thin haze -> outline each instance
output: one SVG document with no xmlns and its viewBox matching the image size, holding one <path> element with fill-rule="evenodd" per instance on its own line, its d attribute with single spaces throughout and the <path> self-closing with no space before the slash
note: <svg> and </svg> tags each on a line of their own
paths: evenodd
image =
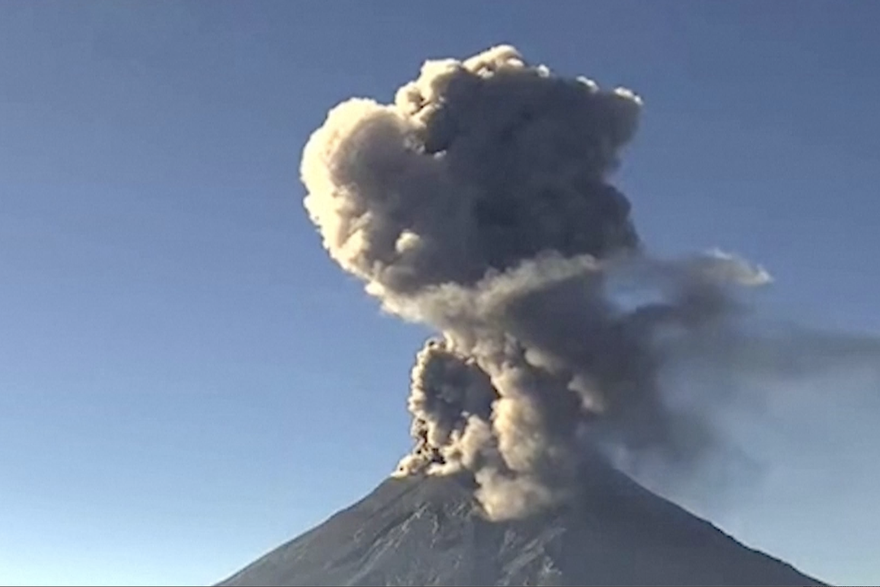
<svg viewBox="0 0 880 587">
<path fill-rule="evenodd" d="M 687 258 L 714 245 L 767 267 L 775 282 L 740 294 L 757 312 L 738 335 L 705 340 L 706 348 L 727 355 L 730 373 L 754 372 L 739 382 L 675 347 L 677 368 L 657 375 L 670 407 L 693 405 L 710 385 L 739 400 L 711 418 L 729 448 L 725 466 L 707 472 L 720 487 L 730 477 L 750 482 L 712 504 L 644 458 L 639 466 L 739 538 L 837 584 L 876 584 L 878 531 L 875 405 L 867 397 L 851 402 L 876 374 L 843 362 L 814 376 L 814 358 L 827 358 L 826 331 L 865 332 L 852 351 L 880 330 L 877 313 L 880 121 L 876 115 L 879 6 L 870 2 L 545 2 L 516 0 L 500 11 L 491 3 L 334 2 L 0 2 L 0 389 L 0 584 L 209 584 L 365 494 L 411 449 L 407 392 L 415 351 L 436 329 L 382 316 L 362 286 L 329 261 L 301 204 L 305 193 L 296 176 L 300 151 L 333 105 L 358 95 L 386 105 L 427 59 L 466 58 L 494 44 L 513 43 L 532 64 L 545 63 L 566 80 L 584 73 L 608 91 L 623 85 L 644 97 L 639 127 L 608 181 L 632 203 L 630 217 L 647 252 L 659 259 Z M 810 325 L 810 351 L 782 362 L 744 335 L 792 337 L 792 323 Z M 663 292 L 629 292 L 624 285 L 614 285 L 615 299 L 628 309 Z"/>
</svg>

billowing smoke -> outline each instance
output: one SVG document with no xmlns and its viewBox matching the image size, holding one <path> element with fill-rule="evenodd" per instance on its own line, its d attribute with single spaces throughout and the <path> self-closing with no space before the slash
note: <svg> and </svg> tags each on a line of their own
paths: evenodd
<svg viewBox="0 0 880 587">
<path fill-rule="evenodd" d="M 675 261 L 656 260 L 646 252 L 631 221 L 629 201 L 609 182 L 623 149 L 636 132 L 642 101 L 628 89 L 602 90 L 589 79 L 558 77 L 542 66 L 530 66 L 512 46 L 499 46 L 466 60 L 428 61 L 417 80 L 400 88 L 392 106 L 355 98 L 335 107 L 304 148 L 301 173 L 308 192 L 304 203 L 333 259 L 364 282 L 386 311 L 435 328 L 440 335 L 417 354 L 409 400 L 415 448 L 399 465 L 397 475 L 471 472 L 477 484 L 477 496 L 490 517 L 516 517 L 565 498 L 583 478 L 585 455 L 595 450 L 679 466 L 697 462 L 718 443 L 711 422 L 696 408 L 672 404 L 664 395 L 661 373 L 690 348 L 719 348 L 719 333 L 729 332 L 742 313 L 729 290 L 769 282 L 766 271 L 718 251 Z"/>
</svg>

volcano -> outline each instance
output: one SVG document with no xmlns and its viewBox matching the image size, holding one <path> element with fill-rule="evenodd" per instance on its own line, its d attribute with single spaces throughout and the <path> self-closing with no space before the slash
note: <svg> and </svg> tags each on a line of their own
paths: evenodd
<svg viewBox="0 0 880 587">
<path fill-rule="evenodd" d="M 219 584 L 224 585 L 354 585 L 369 586 L 402 585 L 823 585 L 820 581 L 805 575 L 786 563 L 744 546 L 709 523 L 645 489 L 621 473 L 606 466 L 600 471 L 594 470 L 571 500 L 560 506 L 522 519 L 501 522 L 488 520 L 474 498 L 472 483 L 466 476 L 414 476 L 387 479 L 365 498 L 332 516 L 329 520 L 269 553 Z"/>
<path fill-rule="evenodd" d="M 511 45 L 499 45 L 466 59 L 428 60 L 415 80 L 399 88 L 391 105 L 357 97 L 335 106 L 305 144 L 300 170 L 307 193 L 303 202 L 331 258 L 360 281 L 386 312 L 437 332 L 416 355 L 407 406 L 412 416 L 413 451 L 401 460 L 396 474 L 359 502 L 227 579 L 222 585 L 819 585 L 788 565 L 744 546 L 708 523 L 650 492 L 607 464 L 584 453 L 597 449 L 633 456 L 659 455 L 670 472 L 682 471 L 719 451 L 711 419 L 701 412 L 676 413 L 662 395 L 661 372 L 673 341 L 677 348 L 703 348 L 708 333 L 719 333 L 740 314 L 731 288 L 768 284 L 769 274 L 728 253 L 714 253 L 670 261 L 653 258 L 637 233 L 628 198 L 610 183 L 624 149 L 636 133 L 643 100 L 629 89 L 602 90 L 592 79 L 555 76 L 545 65 L 532 65 Z M 612 295 L 617 282 L 634 291 L 660 292 L 661 296 L 630 310 Z"/>
</svg>

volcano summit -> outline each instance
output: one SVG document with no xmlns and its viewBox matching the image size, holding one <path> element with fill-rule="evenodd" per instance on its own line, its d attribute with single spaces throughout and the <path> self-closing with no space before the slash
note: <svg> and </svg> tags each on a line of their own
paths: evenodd
<svg viewBox="0 0 880 587">
<path fill-rule="evenodd" d="M 226 585 L 354 585 L 373 586 L 396 585 L 821 585 L 817 580 L 797 572 L 791 566 L 745 547 L 704 521 L 646 490 L 613 469 L 607 468 L 591 473 L 592 483 L 581 486 L 579 495 L 565 505 L 517 520 L 489 521 L 474 498 L 468 479 L 462 475 L 391 478 L 362 500 L 307 533 L 269 553 L 222 583 Z"/>
</svg>

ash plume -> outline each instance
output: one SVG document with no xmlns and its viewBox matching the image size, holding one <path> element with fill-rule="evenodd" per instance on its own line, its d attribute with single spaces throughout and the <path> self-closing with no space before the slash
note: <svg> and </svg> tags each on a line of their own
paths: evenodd
<svg viewBox="0 0 880 587">
<path fill-rule="evenodd" d="M 426 61 L 417 80 L 402 86 L 391 105 L 356 98 L 336 106 L 305 147 L 300 173 L 308 192 L 304 204 L 330 255 L 342 268 L 361 279 L 387 312 L 433 327 L 440 334 L 417 354 L 409 400 L 415 449 L 399 465 L 396 475 L 472 473 L 477 485 L 477 497 L 492 519 L 517 517 L 562 500 L 582 482 L 586 456 L 596 450 L 685 467 L 704 458 L 719 442 L 702 409 L 669 405 L 660 379 L 668 363 L 734 329 L 743 311 L 731 290 L 770 282 L 767 272 L 730 255 L 712 252 L 674 261 L 654 259 L 645 249 L 631 220 L 629 200 L 609 182 L 624 148 L 636 132 L 642 101 L 627 89 L 602 90 L 589 79 L 559 77 L 545 67 L 529 65 L 514 47 L 498 46 L 466 60 Z M 649 301 L 629 305 L 621 299 L 648 292 Z"/>
</svg>

